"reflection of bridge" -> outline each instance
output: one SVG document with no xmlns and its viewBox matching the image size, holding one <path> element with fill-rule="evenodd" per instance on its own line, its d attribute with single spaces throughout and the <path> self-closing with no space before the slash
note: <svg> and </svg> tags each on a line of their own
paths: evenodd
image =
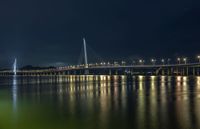
<svg viewBox="0 0 200 129">
<path fill-rule="evenodd" d="M 155 63 L 151 65 L 146 65 L 142 64 L 138 65 L 128 65 L 122 64 L 124 65 L 112 64 L 103 64 L 105 63 L 99 64 L 88 64 L 87 53 L 86 43 L 84 38 L 84 58 L 85 64 L 83 65 L 64 67 L 60 67 L 53 69 L 33 70 L 17 70 L 16 72 L 16 59 L 15 61 L 13 70 L 1 71 L 0 72 L 0 76 L 7 76 L 17 74 L 15 75 L 26 76 L 48 76 L 69 75 L 200 75 L 200 62 L 198 63 L 187 63 L 185 58 L 185 63 L 183 64 L 174 64 L 170 64 L 164 65 L 166 64 L 159 65 L 155 65 Z"/>
</svg>

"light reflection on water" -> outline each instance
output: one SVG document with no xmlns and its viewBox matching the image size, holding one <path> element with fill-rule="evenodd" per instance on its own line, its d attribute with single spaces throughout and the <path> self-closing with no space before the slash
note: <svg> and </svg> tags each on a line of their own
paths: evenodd
<svg viewBox="0 0 200 129">
<path fill-rule="evenodd" d="M 165 76 L 137 76 L 133 77 L 119 76 L 91 76 L 85 76 L 61 76 L 56 78 L 54 77 L 40 77 L 23 78 L 17 77 L 0 79 L 0 105 L 6 105 L 4 106 L 0 106 L 0 129 L 24 129 L 28 128 L 33 129 L 52 129 L 56 128 L 63 129 L 67 128 L 80 129 L 86 129 L 90 128 L 101 129 L 110 129 L 115 128 L 134 129 L 158 129 L 162 128 L 171 129 L 187 129 L 191 128 L 196 129 L 200 128 L 200 77 L 193 77 L 179 76 L 175 77 Z"/>
<path fill-rule="evenodd" d="M 16 110 L 17 106 L 17 80 L 16 76 L 13 76 L 13 82 L 12 89 L 13 103 L 13 109 L 16 113 L 17 108 Z"/>
</svg>

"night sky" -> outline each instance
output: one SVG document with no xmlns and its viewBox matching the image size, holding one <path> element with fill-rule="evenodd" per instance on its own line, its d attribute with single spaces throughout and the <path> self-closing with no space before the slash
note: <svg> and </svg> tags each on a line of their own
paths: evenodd
<svg viewBox="0 0 200 129">
<path fill-rule="evenodd" d="M 196 56 L 200 50 L 200 1 L 184 0 L 168 0 L 164 1 L 158 0 L 53 0 L 0 0 L 0 67 L 10 66 L 13 62 L 15 57 L 18 58 L 19 65 L 26 65 L 30 64 L 35 65 L 55 65 L 74 64 L 78 63 L 82 46 L 82 38 L 85 37 L 88 45 L 91 49 L 91 54 L 89 50 L 87 55 L 91 56 L 95 53 L 105 60 L 124 59 L 129 59 L 139 57 L 150 58 L 155 57 L 175 57 L 180 55 L 187 56 Z"/>
</svg>

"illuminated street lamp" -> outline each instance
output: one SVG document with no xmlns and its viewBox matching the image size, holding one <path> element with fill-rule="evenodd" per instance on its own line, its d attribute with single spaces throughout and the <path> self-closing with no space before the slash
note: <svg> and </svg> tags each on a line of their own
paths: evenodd
<svg viewBox="0 0 200 129">
<path fill-rule="evenodd" d="M 171 59 L 169 57 L 167 60 L 168 66 L 170 63 Z"/>
<path fill-rule="evenodd" d="M 139 62 L 140 65 L 143 65 L 144 64 L 144 60 L 140 59 Z"/>
<path fill-rule="evenodd" d="M 197 57 L 199 61 L 200 64 L 200 55 L 198 56 Z"/>
<path fill-rule="evenodd" d="M 187 58 L 183 58 L 184 63 L 187 64 Z"/>
<path fill-rule="evenodd" d="M 151 59 L 152 64 L 155 65 L 156 61 L 155 59 Z"/>
<path fill-rule="evenodd" d="M 104 62 L 99 63 L 103 66 L 105 66 L 106 63 Z"/>
<path fill-rule="evenodd" d="M 162 64 L 165 65 L 165 60 L 163 59 L 161 59 Z"/>
<path fill-rule="evenodd" d="M 178 64 L 182 63 L 181 62 L 181 59 L 179 58 L 177 58 Z"/>
<path fill-rule="evenodd" d="M 114 64 L 116 67 L 118 64 L 118 62 L 115 61 Z"/>
<path fill-rule="evenodd" d="M 125 61 L 122 61 L 122 62 L 123 67 L 126 63 Z"/>
</svg>

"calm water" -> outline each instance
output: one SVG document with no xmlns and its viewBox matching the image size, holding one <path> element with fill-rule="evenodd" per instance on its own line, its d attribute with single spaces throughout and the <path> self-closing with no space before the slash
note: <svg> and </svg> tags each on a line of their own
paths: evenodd
<svg viewBox="0 0 200 129">
<path fill-rule="evenodd" d="M 64 77 L 55 79 L 50 77 L 40 78 L 35 77 L 29 78 L 11 78 L 0 78 L 0 129 L 200 129 L 200 77 L 155 77 L 151 76 L 147 77 L 137 76 L 132 79 L 126 79 L 126 77 L 118 78 L 117 76 L 112 79 L 101 76 L 99 80 L 93 82 L 91 78 L 86 82 L 74 82 L 72 78 L 68 78 Z"/>
</svg>

